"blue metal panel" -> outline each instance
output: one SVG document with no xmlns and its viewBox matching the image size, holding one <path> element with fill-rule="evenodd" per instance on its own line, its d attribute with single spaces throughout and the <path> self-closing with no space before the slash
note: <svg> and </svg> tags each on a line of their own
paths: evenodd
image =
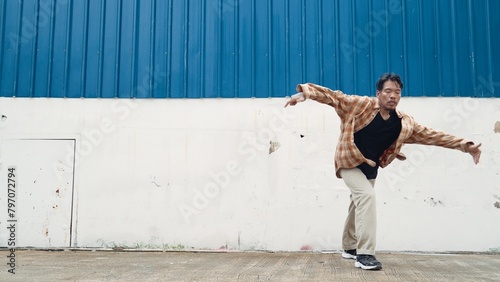
<svg viewBox="0 0 500 282">
<path fill-rule="evenodd" d="M 119 47 L 121 12 L 121 6 L 119 2 L 111 1 L 106 1 L 104 8 L 105 12 L 103 13 L 105 16 L 102 22 L 104 27 L 102 33 L 102 45 L 100 50 L 102 50 L 102 68 L 101 91 L 97 96 L 104 98 L 110 98 L 118 96 L 119 70 L 118 68 L 119 64 Z"/>
<path fill-rule="evenodd" d="M 455 20 L 454 22 L 456 26 L 455 42 L 454 47 L 456 47 L 456 62 L 455 69 L 457 72 L 457 94 L 462 95 L 466 93 L 473 93 L 473 83 L 470 82 L 474 80 L 474 67 L 472 59 L 471 41 L 472 37 L 470 33 L 471 20 L 469 6 L 469 1 L 456 1 L 454 9 L 455 15 Z"/>
<path fill-rule="evenodd" d="M 259 98 L 270 96 L 271 76 L 270 68 L 271 60 L 269 60 L 270 54 L 270 31 L 269 33 L 271 27 L 269 21 L 271 12 L 268 7 L 269 5 L 268 1 L 254 1 L 255 16 L 254 14 L 255 27 L 254 31 L 255 37 L 254 49 L 255 55 L 255 84 L 255 96 Z"/>
<path fill-rule="evenodd" d="M 500 97 L 500 52 L 500 19 L 497 15 L 500 5 L 499 0 L 372 0 L 362 1 L 340 0 L 94 0 L 79 1 L 57 0 L 2 0 L 0 4 L 0 96 L 8 97 L 133 98 L 184 98 L 281 97 L 293 94 L 297 83 L 314 82 L 349 93 L 373 95 L 375 82 L 381 73 L 391 71 L 399 73 L 405 82 L 404 96 L 459 96 Z"/>
<path fill-rule="evenodd" d="M 287 80 L 287 54 L 286 50 L 287 46 L 287 31 L 286 33 L 287 25 L 287 0 L 273 0 L 269 9 L 273 12 L 270 19 L 272 30 L 279 30 L 283 31 L 270 36 L 270 49 L 271 47 L 270 57 L 274 59 L 270 60 L 271 63 L 270 74 L 271 89 L 270 96 L 274 97 L 281 96 L 283 89 L 288 89 Z"/>
<path fill-rule="evenodd" d="M 404 35 L 404 39 L 407 44 L 406 49 L 406 62 L 408 65 L 405 77 L 407 89 L 410 89 L 416 93 L 422 93 L 424 81 L 422 75 L 421 61 L 424 49 L 429 47 L 423 43 L 428 41 L 426 40 L 422 40 L 424 36 L 421 25 L 422 15 L 420 12 L 419 0 L 409 0 L 404 2 L 403 15 L 406 19 L 404 22 L 405 26 Z"/>
<path fill-rule="evenodd" d="M 352 92 L 366 95 L 372 93 L 374 88 L 372 83 L 370 83 L 371 63 L 370 51 L 374 41 L 369 38 L 375 35 L 371 30 L 370 20 L 368 22 L 370 9 L 369 8 L 370 2 L 366 1 L 352 1 L 354 6 L 353 13 L 354 27 L 353 31 L 354 37 L 354 45 L 360 47 L 356 54 L 353 61 L 354 69 L 353 82 L 352 84 L 354 87 Z"/>
<path fill-rule="evenodd" d="M 22 6 L 22 2 L 10 1 L 1 1 L 1 6 L 2 10 L 0 13 L 2 15 L 1 22 L 2 27 L 0 28 L 2 37 L 1 40 L 1 56 L 0 65 L 1 63 L 0 72 L 1 75 L 0 80 L 0 94 L 9 96 L 17 92 L 18 90 L 16 83 L 18 82 L 18 68 L 19 54 L 15 51 L 20 48 L 21 22 L 21 17 L 20 17 Z"/>
<path fill-rule="evenodd" d="M 20 24 L 16 31 L 6 28 L 5 32 L 9 33 L 13 37 L 9 37 L 11 41 L 3 48 L 8 48 L 10 53 L 19 63 L 12 61 L 13 65 L 5 69 L 2 73 L 2 80 L 6 76 L 15 80 L 7 82 L 17 85 L 17 88 L 13 89 L 13 93 L 18 93 L 18 96 L 22 97 L 34 92 L 36 69 L 35 61 L 37 52 L 36 41 L 35 17 L 37 9 L 35 3 L 25 3 L 23 6 L 21 1 L 20 3 L 20 8 L 22 11 L 23 16 Z M 9 70 L 13 70 L 12 77 L 8 76 Z M 4 59 L 9 61 L 9 66 L 11 61 L 9 57 L 2 57 Z M 17 56 L 13 55 L 16 49 L 19 50 Z M 14 38 L 14 33 L 18 37 Z M 9 1 L 10 3 L 14 3 L 14 1 Z M 4 86 L 2 81 L 2 88 Z"/>
<path fill-rule="evenodd" d="M 288 31 L 286 49 L 287 54 L 288 68 L 284 71 L 288 72 L 289 79 L 287 85 L 290 92 L 294 93 L 295 87 L 297 85 L 296 81 L 306 81 L 305 72 L 305 61 L 303 57 L 303 54 L 306 44 L 305 40 L 303 40 L 303 25 L 305 21 L 305 18 L 303 6 L 305 0 L 292 0 L 288 1 Z"/>
<path fill-rule="evenodd" d="M 186 82 L 187 90 L 186 94 L 188 98 L 195 98 L 200 97 L 202 89 L 202 62 L 201 50 L 203 49 L 202 45 L 203 41 L 203 34 L 202 29 L 190 27 L 202 26 L 204 5 L 197 5 L 198 1 L 190 1 L 186 1 L 189 5 L 189 9 L 186 10 L 189 24 L 189 40 L 186 47 L 187 48 L 186 61 L 187 71 L 186 75 L 187 83 Z"/>
<path fill-rule="evenodd" d="M 488 12 L 485 16 L 486 25 L 488 29 L 481 32 L 486 32 L 485 37 L 488 37 L 486 48 L 484 48 L 488 54 L 489 61 L 488 66 L 488 72 L 482 74 L 479 78 L 477 91 L 478 95 L 499 97 L 500 77 L 500 71 L 499 67 L 500 57 L 500 52 L 498 52 L 498 46 L 500 46 L 500 18 L 498 15 L 498 11 L 500 11 L 500 1 L 489 1 L 485 4 Z"/>
<path fill-rule="evenodd" d="M 220 58 L 220 54 L 219 52 L 221 40 L 220 39 L 220 29 L 218 16 L 223 9 L 223 7 L 219 5 L 218 1 L 207 1 L 205 8 L 205 20 L 204 41 L 203 43 L 205 48 L 199 51 L 204 52 L 204 56 L 205 62 L 202 70 L 205 84 L 204 91 L 200 96 L 205 97 L 220 97 L 220 71 L 221 65 L 219 62 Z"/>
<path fill-rule="evenodd" d="M 154 1 L 154 5 L 152 5 L 154 21 L 153 29 L 151 34 L 152 38 L 151 39 L 153 43 L 153 54 L 151 54 L 153 72 L 151 76 L 152 84 L 151 93 L 151 97 L 156 98 L 165 97 L 163 93 L 167 93 L 168 81 L 167 70 L 168 63 L 166 59 L 168 56 L 168 52 L 167 35 L 170 29 L 161 27 L 167 27 L 170 17 L 169 12 L 169 1 Z"/>
<path fill-rule="evenodd" d="M 254 49 L 255 35 L 255 27 L 253 19 L 254 17 L 254 3 L 251 1 L 244 1 L 239 4 L 239 11 L 248 11 L 246 12 L 240 12 L 237 23 L 238 27 L 238 45 L 237 54 L 238 54 L 237 78 L 238 91 L 236 97 L 244 97 L 250 93 L 256 93 L 255 87 L 255 55 L 253 51 Z"/>
</svg>

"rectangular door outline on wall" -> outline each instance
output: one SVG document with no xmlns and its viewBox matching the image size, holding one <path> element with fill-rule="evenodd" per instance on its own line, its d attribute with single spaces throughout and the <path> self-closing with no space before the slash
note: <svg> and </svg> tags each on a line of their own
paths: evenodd
<svg viewBox="0 0 500 282">
<path fill-rule="evenodd" d="M 0 182 L 2 186 L 0 190 L 0 247 L 14 247 L 8 244 L 8 239 L 15 237 L 15 247 L 28 248 L 67 248 L 72 246 L 73 230 L 74 197 L 75 153 L 76 139 L 3 139 L 0 143 Z M 15 233 L 5 227 L 15 223 Z M 15 183 L 15 187 L 11 185 L 9 191 L 7 185 Z"/>
</svg>

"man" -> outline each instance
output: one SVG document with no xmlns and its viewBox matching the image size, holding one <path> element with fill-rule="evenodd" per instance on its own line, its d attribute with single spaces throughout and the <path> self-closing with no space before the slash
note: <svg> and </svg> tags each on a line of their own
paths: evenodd
<svg viewBox="0 0 500 282">
<path fill-rule="evenodd" d="M 334 107 L 341 120 L 341 131 L 335 154 L 335 162 L 336 176 L 342 178 L 351 192 L 348 213 L 344 228 L 342 242 L 344 251 L 342 257 L 356 260 L 355 267 L 370 270 L 378 270 L 382 268 L 381 264 L 375 257 L 376 233 L 376 204 L 374 186 L 377 175 L 378 167 L 386 167 L 396 158 L 402 160 L 406 158 L 400 151 L 403 145 L 409 143 L 439 146 L 452 149 L 457 149 L 472 155 L 474 163 L 478 163 L 481 155 L 480 144 L 475 144 L 471 141 L 425 127 L 419 124 L 410 116 L 396 109 L 401 97 L 403 85 L 399 76 L 393 73 L 386 73 L 381 76 L 376 85 L 376 97 L 349 95 L 314 84 L 298 84 L 297 89 L 298 93 L 292 96 L 285 106 L 293 106 L 308 99 L 314 100 Z"/>
</svg>

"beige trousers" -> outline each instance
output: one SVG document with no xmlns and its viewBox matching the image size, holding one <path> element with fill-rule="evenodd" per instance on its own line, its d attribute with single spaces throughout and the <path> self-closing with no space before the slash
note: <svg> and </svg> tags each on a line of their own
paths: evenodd
<svg viewBox="0 0 500 282">
<path fill-rule="evenodd" d="M 376 200 L 374 187 L 375 183 L 375 179 L 368 180 L 358 167 L 351 169 L 341 169 L 340 174 L 342 178 L 351 192 L 348 213 L 344 228 L 342 242 L 344 250 L 349 250 L 356 249 L 358 254 L 374 255 L 376 242 Z"/>
</svg>

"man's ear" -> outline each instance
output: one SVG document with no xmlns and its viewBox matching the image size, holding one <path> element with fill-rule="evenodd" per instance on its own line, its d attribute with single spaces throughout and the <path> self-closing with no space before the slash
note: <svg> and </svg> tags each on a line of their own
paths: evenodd
<svg viewBox="0 0 500 282">
<path fill-rule="evenodd" d="M 376 92 L 376 96 L 378 99 L 380 92 L 378 89 Z"/>
</svg>

